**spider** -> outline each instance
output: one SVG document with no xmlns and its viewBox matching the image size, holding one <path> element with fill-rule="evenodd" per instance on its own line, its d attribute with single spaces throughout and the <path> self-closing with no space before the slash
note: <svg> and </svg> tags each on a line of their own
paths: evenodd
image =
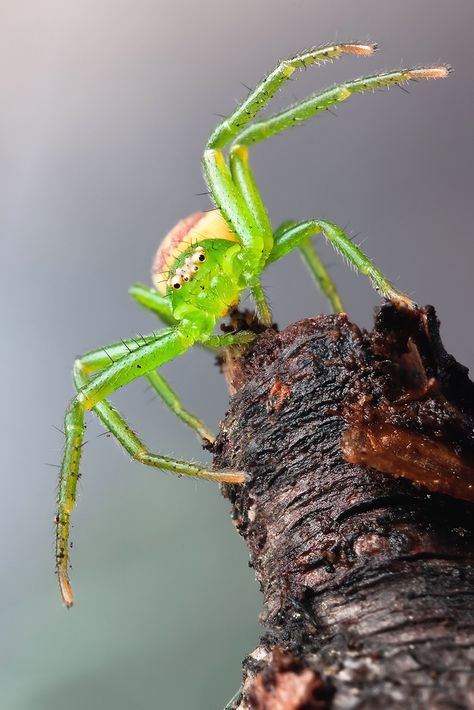
<svg viewBox="0 0 474 710">
<path fill-rule="evenodd" d="M 204 175 L 216 209 L 192 215 L 178 223 L 163 240 L 156 255 L 152 271 L 153 289 L 137 283 L 129 290 L 132 297 L 159 317 L 168 327 L 137 339 L 123 340 L 87 353 L 77 358 L 74 364 L 73 377 L 76 393 L 65 413 L 65 446 L 60 472 L 56 529 L 56 565 L 62 599 L 67 608 L 73 605 L 73 598 L 68 572 L 70 516 L 75 505 L 86 410 L 92 410 L 130 456 L 148 466 L 220 482 L 243 484 L 248 476 L 242 471 L 211 469 L 203 465 L 152 453 L 108 400 L 109 394 L 137 378 L 144 377 L 169 407 L 206 442 L 214 442 L 214 436 L 201 420 L 186 410 L 178 397 L 162 377 L 158 368 L 198 343 L 213 349 L 247 345 L 256 335 L 247 331 L 214 334 L 215 323 L 239 303 L 242 291 L 249 289 L 255 303 L 257 316 L 263 325 L 270 326 L 273 319 L 259 279 L 265 268 L 297 247 L 317 285 L 329 301 L 334 312 L 344 311 L 341 299 L 310 238 L 320 232 L 336 250 L 361 273 L 366 274 L 382 297 L 412 309 L 415 303 L 398 291 L 336 224 L 320 219 L 286 223 L 273 230 L 249 166 L 248 147 L 279 133 L 349 98 L 353 93 L 373 90 L 422 78 L 446 77 L 450 68 L 441 65 L 391 71 L 336 85 L 263 120 L 252 120 L 296 70 L 323 63 L 345 54 L 366 56 L 375 53 L 375 44 L 345 43 L 318 47 L 282 61 L 213 132 L 206 145 L 203 158 Z M 223 152 L 228 147 L 227 161 Z"/>
</svg>

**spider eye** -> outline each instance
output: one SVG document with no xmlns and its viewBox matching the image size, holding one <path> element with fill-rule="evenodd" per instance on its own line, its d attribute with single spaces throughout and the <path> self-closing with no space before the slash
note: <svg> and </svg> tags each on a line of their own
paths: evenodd
<svg viewBox="0 0 474 710">
<path fill-rule="evenodd" d="M 183 268 L 178 268 L 176 271 L 176 275 L 180 277 L 183 281 L 188 282 L 190 281 L 190 274 L 187 268 L 185 267 Z"/>
<path fill-rule="evenodd" d="M 191 257 L 192 262 L 195 264 L 203 263 L 206 259 L 206 256 L 203 248 L 199 247 L 193 254 Z"/>
<path fill-rule="evenodd" d="M 176 275 L 174 276 L 173 276 L 170 282 L 171 287 L 175 290 L 179 290 L 182 286 L 182 279 L 180 275 Z"/>
<path fill-rule="evenodd" d="M 188 256 L 185 260 L 185 264 L 188 271 L 193 274 L 198 272 L 199 268 L 198 264 L 194 263 L 193 264 L 192 257 Z"/>
</svg>

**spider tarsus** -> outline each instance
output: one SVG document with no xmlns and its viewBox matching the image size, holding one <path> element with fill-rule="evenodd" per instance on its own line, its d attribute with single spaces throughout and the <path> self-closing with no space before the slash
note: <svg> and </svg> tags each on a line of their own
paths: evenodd
<svg viewBox="0 0 474 710">
<path fill-rule="evenodd" d="M 201 476 L 210 480 L 231 484 L 244 484 L 250 480 L 250 475 L 242 471 L 234 471 L 230 470 L 226 471 L 214 471 L 210 470 L 208 471 L 202 472 Z"/>
<path fill-rule="evenodd" d="M 64 604 L 67 609 L 71 608 L 74 604 L 74 599 L 70 583 L 68 578 L 64 571 L 58 568 L 58 575 L 60 587 L 61 597 Z"/>
<path fill-rule="evenodd" d="M 375 43 L 360 44 L 358 43 L 349 43 L 341 45 L 341 49 L 346 53 L 369 56 L 374 54 L 374 52 L 378 49 L 378 45 Z"/>
<path fill-rule="evenodd" d="M 425 78 L 429 79 L 430 78 L 434 79 L 439 78 L 445 78 L 452 72 L 452 68 L 448 66 L 444 65 L 436 65 L 438 66 L 425 67 L 421 67 L 417 69 L 412 69 L 407 72 L 408 76 L 412 79 Z"/>
</svg>

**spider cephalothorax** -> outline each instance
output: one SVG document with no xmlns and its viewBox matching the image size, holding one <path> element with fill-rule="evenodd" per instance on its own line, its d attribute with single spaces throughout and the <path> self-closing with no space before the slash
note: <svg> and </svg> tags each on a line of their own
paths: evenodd
<svg viewBox="0 0 474 710">
<path fill-rule="evenodd" d="M 242 280 L 242 268 L 238 257 L 241 252 L 241 247 L 236 235 L 229 227 L 217 209 L 206 212 L 196 213 L 182 220 L 166 235 L 155 256 L 152 271 L 152 280 L 157 291 L 169 299 L 175 319 L 180 320 L 194 314 L 195 310 L 209 315 L 215 325 L 215 319 L 223 316 L 238 303 L 240 290 L 246 285 Z"/>
<path fill-rule="evenodd" d="M 211 197 L 217 209 L 192 215 L 178 223 L 164 239 L 156 255 L 153 267 L 153 289 L 137 284 L 129 291 L 136 300 L 159 316 L 170 327 L 137 339 L 122 340 L 79 357 L 74 364 L 75 395 L 66 412 L 65 421 L 66 441 L 59 482 L 56 546 L 57 569 L 62 599 L 68 607 L 74 603 L 68 576 L 69 532 L 70 516 L 75 502 L 86 410 L 92 409 L 129 455 L 146 465 L 212 480 L 240 484 L 246 480 L 246 472 L 211 469 L 203 465 L 151 453 L 107 399 L 118 388 L 139 377 L 144 377 L 169 407 L 206 442 L 215 438 L 202 421 L 187 411 L 158 370 L 160 366 L 183 353 L 196 343 L 212 349 L 246 344 L 256 336 L 248 332 L 213 334 L 216 321 L 237 304 L 244 289 L 248 289 L 254 298 L 258 318 L 264 326 L 272 323 L 270 309 L 261 287 L 260 278 L 265 268 L 297 247 L 315 281 L 336 312 L 343 309 L 340 297 L 311 240 L 319 232 L 360 272 L 367 275 L 383 297 L 408 308 L 413 308 L 412 300 L 393 288 L 385 277 L 338 226 L 325 220 L 311 219 L 301 222 L 286 222 L 274 230 L 253 178 L 248 157 L 248 147 L 279 133 L 345 100 L 354 93 L 373 90 L 419 78 L 438 78 L 448 75 L 447 67 L 439 66 L 397 70 L 347 82 L 324 91 L 260 121 L 253 121 L 256 115 L 296 70 L 327 61 L 343 54 L 372 55 L 376 45 L 348 43 L 318 47 L 281 62 L 212 133 L 204 151 L 203 166 Z M 222 150 L 228 147 L 227 161 Z"/>
</svg>

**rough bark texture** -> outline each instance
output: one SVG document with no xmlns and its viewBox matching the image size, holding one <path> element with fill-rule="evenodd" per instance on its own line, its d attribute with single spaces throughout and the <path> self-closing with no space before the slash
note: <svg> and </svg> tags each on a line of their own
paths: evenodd
<svg viewBox="0 0 474 710">
<path fill-rule="evenodd" d="M 225 369 L 234 393 L 215 448 L 215 464 L 247 470 L 252 478 L 244 487 L 226 487 L 237 529 L 245 539 L 265 599 L 262 619 L 266 632 L 258 648 L 244 660 L 244 691 L 233 707 L 273 710 L 376 708 L 474 708 L 474 504 L 450 496 L 472 499 L 474 447 L 474 385 L 468 380 L 467 371 L 445 352 L 440 340 L 433 308 L 401 312 L 388 304 L 379 311 L 373 332 L 362 331 L 343 315 L 318 317 L 294 324 L 281 333 L 272 330 L 262 334 L 242 357 L 227 363 Z M 430 487 L 432 492 L 402 476 L 407 476 Z"/>
</svg>

